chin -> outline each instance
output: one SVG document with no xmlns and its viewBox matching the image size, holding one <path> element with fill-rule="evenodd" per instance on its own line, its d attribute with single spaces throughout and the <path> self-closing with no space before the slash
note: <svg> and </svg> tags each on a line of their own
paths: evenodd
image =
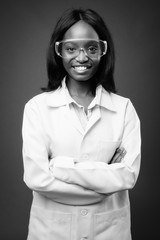
<svg viewBox="0 0 160 240">
<path fill-rule="evenodd" d="M 92 78 L 91 77 L 87 78 L 77 77 L 72 79 L 76 80 L 74 81 L 79 81 L 84 82 L 88 81 Z"/>
<path fill-rule="evenodd" d="M 88 75 L 82 74 L 72 74 L 68 75 L 71 76 L 69 77 L 76 81 L 80 81 L 83 82 L 88 81 L 92 78 L 94 78 L 92 77 L 96 74 L 93 73 Z"/>
</svg>

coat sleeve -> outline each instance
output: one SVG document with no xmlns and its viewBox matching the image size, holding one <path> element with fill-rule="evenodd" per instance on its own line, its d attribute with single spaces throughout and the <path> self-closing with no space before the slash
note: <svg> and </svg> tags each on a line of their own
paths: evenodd
<svg viewBox="0 0 160 240">
<path fill-rule="evenodd" d="M 24 176 L 24 181 L 29 188 L 40 193 L 45 196 L 55 201 L 67 204 L 78 205 L 83 205 L 95 203 L 101 201 L 104 197 L 103 195 L 95 192 L 91 190 L 86 189 L 82 186 L 68 183 L 55 178 L 51 172 L 49 156 L 49 152 L 46 134 L 44 132 L 40 117 L 39 118 L 38 108 L 35 101 L 32 98 L 26 105 L 24 110 L 22 130 L 23 144 L 23 154 Z"/>
<path fill-rule="evenodd" d="M 75 164 L 70 167 L 65 168 L 57 162 L 57 166 L 53 167 L 53 173 L 56 178 L 65 182 L 73 184 L 77 184 L 88 189 L 91 189 L 99 193 L 109 194 L 115 192 L 133 188 L 136 182 L 139 172 L 140 167 L 141 151 L 140 121 L 134 108 L 131 102 L 129 101 L 126 108 L 124 124 L 124 128 L 121 146 L 124 147 L 127 152 L 123 160 L 119 163 L 108 164 L 103 162 L 83 162 Z"/>
</svg>

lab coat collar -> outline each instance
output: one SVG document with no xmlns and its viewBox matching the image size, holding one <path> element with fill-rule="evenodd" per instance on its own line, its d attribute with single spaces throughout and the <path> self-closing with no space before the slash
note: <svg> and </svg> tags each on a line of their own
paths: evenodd
<svg viewBox="0 0 160 240">
<path fill-rule="evenodd" d="M 110 93 L 107 91 L 101 86 L 100 87 L 102 88 L 102 92 L 101 97 L 100 106 L 101 106 L 111 111 L 116 112 L 117 110 L 116 106 L 115 105 L 113 100 L 114 94 L 112 93 Z"/>
<path fill-rule="evenodd" d="M 48 93 L 47 100 L 47 102 L 48 106 L 53 107 L 59 107 L 70 104 L 70 103 L 74 101 L 71 101 L 72 98 L 69 99 L 66 94 L 67 86 L 66 88 L 65 77 L 62 82 L 62 86 L 60 87 L 56 90 Z M 96 99 L 95 97 L 96 104 L 107 109 L 111 111 L 117 111 L 117 110 L 113 102 L 113 95 L 112 93 L 108 93 L 101 85 L 99 85 L 96 90 Z"/>
</svg>

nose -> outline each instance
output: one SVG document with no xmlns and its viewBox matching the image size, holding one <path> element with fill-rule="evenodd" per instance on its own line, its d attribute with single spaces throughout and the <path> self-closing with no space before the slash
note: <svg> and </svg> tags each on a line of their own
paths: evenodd
<svg viewBox="0 0 160 240">
<path fill-rule="evenodd" d="M 82 48 L 80 48 L 79 51 L 79 53 L 77 57 L 76 58 L 77 61 L 80 62 L 84 62 L 88 61 L 88 58 L 87 54 L 86 54 L 84 49 Z"/>
</svg>

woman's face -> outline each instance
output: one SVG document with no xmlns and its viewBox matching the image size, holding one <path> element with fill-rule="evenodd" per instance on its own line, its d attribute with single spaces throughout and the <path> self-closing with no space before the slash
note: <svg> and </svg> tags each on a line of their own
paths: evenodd
<svg viewBox="0 0 160 240">
<path fill-rule="evenodd" d="M 86 46 L 91 43 L 89 39 L 99 40 L 98 34 L 96 32 L 90 25 L 81 20 L 75 24 L 69 29 L 66 32 L 64 36 L 64 41 L 69 40 L 67 39 L 72 40 L 71 43 L 66 43 L 69 45 L 65 45 L 65 51 L 68 51 L 69 53 L 66 58 L 62 58 L 63 65 L 70 78 L 77 81 L 86 81 L 90 79 L 96 72 L 98 68 L 100 61 L 100 57 L 92 57 L 94 53 L 95 49 L 94 46 L 90 45 Z M 78 55 L 73 54 L 77 48 L 78 49 L 78 51 L 76 50 L 78 54 Z"/>
</svg>

